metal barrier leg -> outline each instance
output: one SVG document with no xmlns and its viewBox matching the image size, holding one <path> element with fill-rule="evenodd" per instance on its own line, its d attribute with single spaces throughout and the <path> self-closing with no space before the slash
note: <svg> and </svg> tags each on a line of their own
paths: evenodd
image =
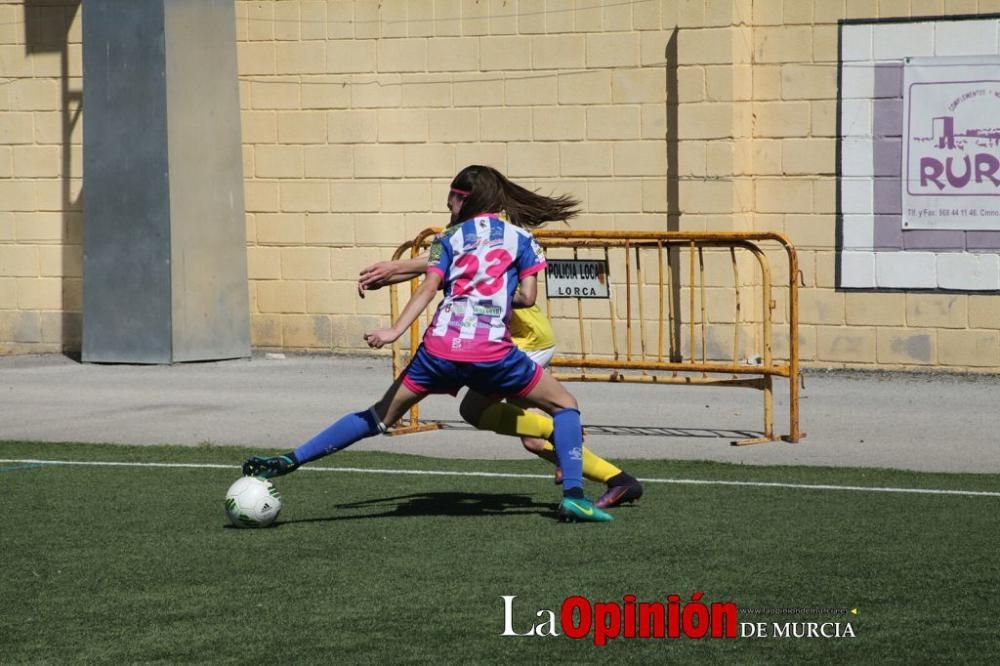
<svg viewBox="0 0 1000 666">
<path fill-rule="evenodd" d="M 773 376 L 767 375 L 763 379 L 764 409 L 764 434 L 762 437 L 745 439 L 732 442 L 733 446 L 742 446 L 775 441 L 773 422 Z"/>
</svg>

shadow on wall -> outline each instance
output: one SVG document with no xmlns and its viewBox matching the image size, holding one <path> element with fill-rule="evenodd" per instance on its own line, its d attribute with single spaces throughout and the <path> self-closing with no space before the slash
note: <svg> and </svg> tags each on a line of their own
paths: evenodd
<svg viewBox="0 0 1000 666">
<path fill-rule="evenodd" d="M 62 215 L 61 234 L 61 309 L 57 312 L 41 312 L 39 326 L 42 344 L 57 343 L 65 354 L 78 358 L 81 342 L 82 320 L 82 228 L 83 222 L 82 187 L 77 187 L 78 191 L 74 197 L 74 184 L 79 186 L 82 181 L 82 174 L 73 172 L 74 163 L 73 150 L 82 150 L 82 134 L 81 129 L 82 103 L 81 72 L 71 72 L 69 35 L 70 29 L 81 10 L 81 0 L 61 0 L 57 5 L 48 0 L 24 0 L 24 39 L 26 56 L 55 53 L 59 55 L 59 107 L 61 139 L 61 156 L 59 168 L 60 194 L 58 213 Z M 36 204 L 37 210 L 49 212 L 55 208 L 54 202 L 40 200 Z M 77 78 L 76 89 L 71 89 L 71 77 Z M 82 56 L 78 56 L 78 67 L 82 67 Z M 51 335 L 59 339 L 47 339 Z"/>
<path fill-rule="evenodd" d="M 679 28 L 675 28 L 668 40 L 665 52 L 665 70 L 666 170 L 667 232 L 680 231 L 679 185 L 680 181 L 679 146 L 679 95 L 678 72 L 679 67 L 678 44 L 678 36 Z M 681 278 L 680 271 L 680 248 L 673 248 L 669 250 L 670 282 L 671 288 L 667 298 L 671 300 L 669 312 L 681 312 L 680 293 Z M 682 354 L 679 346 L 681 338 L 681 317 L 674 317 L 670 325 L 673 329 L 669 337 L 671 344 L 668 357 L 671 362 L 682 362 Z"/>
</svg>

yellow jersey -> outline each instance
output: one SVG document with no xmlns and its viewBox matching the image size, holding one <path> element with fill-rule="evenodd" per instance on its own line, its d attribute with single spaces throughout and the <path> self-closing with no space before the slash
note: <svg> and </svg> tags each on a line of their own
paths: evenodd
<svg viewBox="0 0 1000 666">
<path fill-rule="evenodd" d="M 555 346 L 555 337 L 550 322 L 537 305 L 526 308 L 512 308 L 512 315 L 510 321 L 510 329 L 513 343 L 520 349 L 526 352 L 537 351 L 550 348 Z M 509 222 L 509 217 L 505 211 L 501 211 L 499 215 L 502 220 Z"/>
<path fill-rule="evenodd" d="M 528 308 L 513 308 L 510 323 L 510 328 L 512 340 L 517 347 L 523 351 L 537 351 L 555 346 L 555 339 L 553 330 L 549 320 L 536 304 Z"/>
</svg>

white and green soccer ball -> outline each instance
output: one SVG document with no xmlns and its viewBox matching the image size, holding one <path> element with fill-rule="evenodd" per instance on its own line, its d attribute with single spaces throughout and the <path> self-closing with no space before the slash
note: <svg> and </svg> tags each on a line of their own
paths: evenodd
<svg viewBox="0 0 1000 666">
<path fill-rule="evenodd" d="M 241 528 L 266 527 L 274 522 L 281 510 L 281 502 L 279 493 L 270 481 L 262 478 L 245 476 L 233 483 L 226 492 L 225 503 L 226 514 L 233 525 Z"/>
</svg>

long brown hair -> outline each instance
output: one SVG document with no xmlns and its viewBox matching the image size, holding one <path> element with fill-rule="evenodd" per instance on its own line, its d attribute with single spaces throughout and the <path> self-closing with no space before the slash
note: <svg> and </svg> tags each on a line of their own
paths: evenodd
<svg viewBox="0 0 1000 666">
<path fill-rule="evenodd" d="M 566 221 L 578 214 L 580 201 L 568 195 L 549 197 L 530 191 L 508 179 L 494 168 L 480 165 L 470 165 L 461 170 L 452 181 L 450 188 L 466 196 L 457 217 L 462 222 L 478 214 L 505 212 L 511 223 L 523 228 L 535 228 L 551 221 Z"/>
</svg>

